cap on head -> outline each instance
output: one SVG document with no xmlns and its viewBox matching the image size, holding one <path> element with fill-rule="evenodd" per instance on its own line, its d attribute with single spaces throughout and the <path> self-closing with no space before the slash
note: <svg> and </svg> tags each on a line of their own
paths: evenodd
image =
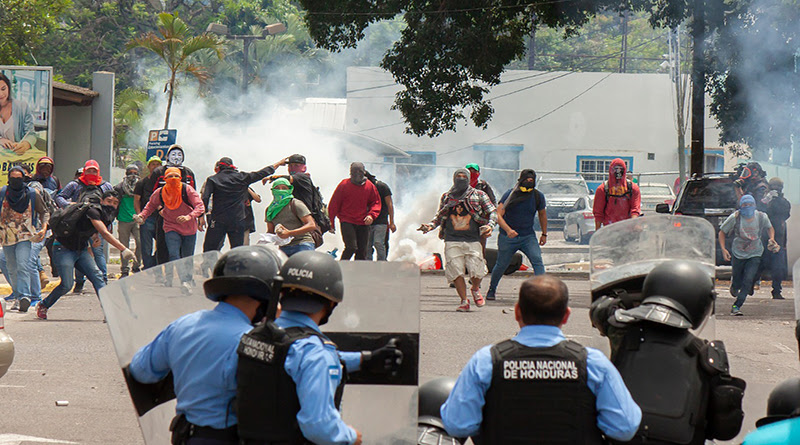
<svg viewBox="0 0 800 445">
<path fill-rule="evenodd" d="M 469 169 L 474 170 L 480 172 L 480 168 L 478 164 L 476 163 L 470 163 L 465 166 L 466 169 Z"/>
<path fill-rule="evenodd" d="M 148 159 L 147 163 L 148 167 L 151 163 L 155 162 L 159 164 L 160 165 L 162 164 L 162 160 L 159 156 L 155 155 L 153 155 Z"/>
<path fill-rule="evenodd" d="M 93 168 L 99 171 L 99 166 L 98 162 L 92 159 L 86 161 L 84 166 L 83 169 L 84 171 Z"/>
<path fill-rule="evenodd" d="M 301 164 L 305 165 L 306 163 L 306 157 L 300 154 L 294 154 L 288 157 L 288 163 L 297 164 Z"/>
<path fill-rule="evenodd" d="M 221 256 L 217 261 L 213 270 L 213 277 L 205 281 L 203 286 L 207 298 L 213 301 L 219 301 L 225 297 L 233 295 L 244 295 L 259 301 L 266 302 L 272 298 L 273 288 L 273 282 L 281 280 L 280 270 L 287 257 L 275 247 L 263 245 L 242 246 L 232 249 Z"/>
<path fill-rule="evenodd" d="M 133 164 L 129 164 L 126 168 L 126 175 L 130 174 L 130 173 L 134 172 L 138 173 L 139 172 L 139 168 L 137 165 Z"/>
<path fill-rule="evenodd" d="M 292 255 L 283 265 L 281 269 L 283 295 L 281 301 L 283 310 L 295 311 L 307 313 L 314 313 L 323 308 L 325 304 L 324 299 L 337 303 L 343 301 L 344 288 L 341 269 L 337 261 L 329 254 L 313 251 L 303 251 Z"/>
</svg>

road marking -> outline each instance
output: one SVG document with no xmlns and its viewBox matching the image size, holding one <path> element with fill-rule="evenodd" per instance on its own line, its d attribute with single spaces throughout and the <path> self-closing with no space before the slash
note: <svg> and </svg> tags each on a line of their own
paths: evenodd
<svg viewBox="0 0 800 445">
<path fill-rule="evenodd" d="M 19 369 L 13 368 L 8 371 L 9 372 L 37 372 L 37 373 L 41 372 L 45 372 L 45 370 L 37 370 Z"/>
<path fill-rule="evenodd" d="M 774 346 L 780 350 L 784 352 L 790 353 L 794 353 L 795 351 L 791 348 L 781 343 L 775 343 Z"/>
<path fill-rule="evenodd" d="M 24 388 L 27 386 L 23 385 L 0 385 L 0 388 Z"/>
<path fill-rule="evenodd" d="M 24 442 L 43 443 L 73 444 L 77 444 L 77 442 L 58 440 L 13 434 L 0 434 L 0 445 L 20 445 Z"/>
</svg>

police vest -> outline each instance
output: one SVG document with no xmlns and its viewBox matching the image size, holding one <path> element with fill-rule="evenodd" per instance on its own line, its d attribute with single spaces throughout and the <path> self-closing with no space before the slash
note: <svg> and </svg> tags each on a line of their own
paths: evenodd
<svg viewBox="0 0 800 445">
<path fill-rule="evenodd" d="M 241 444 L 255 445 L 261 444 L 303 445 L 312 443 L 303 437 L 296 416 L 300 409 L 300 402 L 297 395 L 295 383 L 285 370 L 285 362 L 290 347 L 295 341 L 317 335 L 323 343 L 335 346 L 327 337 L 308 327 L 294 327 L 283 329 L 272 322 L 267 322 L 255 328 L 243 336 L 237 351 L 239 357 L 237 373 L 238 388 L 235 404 L 238 421 L 238 428 Z M 339 409 L 344 387 L 344 374 L 334 397 L 335 406 Z"/>
<path fill-rule="evenodd" d="M 637 323 L 627 331 L 612 361 L 619 371 L 634 400 L 641 408 L 643 416 L 638 432 L 628 444 L 705 444 L 710 382 L 710 375 L 700 368 L 699 355 L 705 343 L 686 330 L 649 323 Z"/>
<path fill-rule="evenodd" d="M 491 347 L 493 370 L 491 385 L 487 392 L 481 428 L 480 443 L 485 445 L 560 444 L 580 445 L 603 444 L 601 434 L 596 424 L 596 398 L 587 385 L 587 350 L 578 344 L 567 340 L 551 347 L 526 347 L 512 340 L 507 340 Z"/>
</svg>

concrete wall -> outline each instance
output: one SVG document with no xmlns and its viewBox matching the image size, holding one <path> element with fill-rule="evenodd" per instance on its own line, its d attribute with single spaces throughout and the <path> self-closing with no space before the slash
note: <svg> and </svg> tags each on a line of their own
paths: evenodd
<svg viewBox="0 0 800 445">
<path fill-rule="evenodd" d="M 73 177 L 76 169 L 82 167 L 85 161 L 90 157 L 92 111 L 91 107 L 75 106 L 56 106 L 54 110 L 53 122 L 54 132 L 53 156 L 55 163 L 55 174 L 62 181 L 62 186 L 67 184 Z"/>
</svg>

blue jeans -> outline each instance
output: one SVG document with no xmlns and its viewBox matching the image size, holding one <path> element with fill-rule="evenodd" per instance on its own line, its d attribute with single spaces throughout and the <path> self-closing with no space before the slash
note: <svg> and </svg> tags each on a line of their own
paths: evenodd
<svg viewBox="0 0 800 445">
<path fill-rule="evenodd" d="M 314 243 L 312 242 L 304 242 L 294 245 L 288 245 L 280 247 L 280 250 L 289 257 L 299 252 L 304 251 L 311 251 L 315 250 Z"/>
<path fill-rule="evenodd" d="M 32 299 L 39 299 L 41 296 L 41 282 L 39 278 L 38 271 L 41 270 L 40 251 L 44 248 L 45 244 L 44 240 L 37 243 L 31 243 L 31 250 L 30 265 L 31 269 L 30 282 L 30 287 Z"/>
<path fill-rule="evenodd" d="M 91 247 L 95 263 L 98 269 L 101 273 L 103 281 L 107 284 L 107 264 L 105 256 L 106 241 L 101 239 L 100 245 L 96 247 Z M 84 273 L 77 269 L 75 271 L 75 281 L 79 283 L 85 283 L 85 278 Z"/>
<path fill-rule="evenodd" d="M 33 298 L 31 291 L 30 284 L 31 277 L 34 269 L 31 259 L 32 243 L 29 241 L 22 241 L 12 245 L 3 246 L 3 250 L 6 258 L 8 274 L 7 278 L 18 298 L 26 297 Z"/>
<path fill-rule="evenodd" d="M 388 224 L 374 224 L 370 226 L 370 235 L 368 245 L 368 258 L 372 259 L 372 249 L 374 248 L 376 261 L 387 261 L 387 246 L 386 242 L 388 235 Z"/>
<path fill-rule="evenodd" d="M 734 305 L 741 308 L 745 301 L 748 294 L 753 286 L 759 267 L 761 257 L 756 257 L 744 259 L 740 259 L 732 255 L 732 272 L 731 287 L 734 291 L 736 298 Z"/>
<path fill-rule="evenodd" d="M 156 260 L 154 254 L 154 246 L 156 230 L 156 221 L 157 217 L 154 213 L 146 219 L 143 225 L 140 226 L 139 230 L 141 245 L 141 251 L 143 267 L 145 269 L 152 267 L 156 265 Z"/>
<path fill-rule="evenodd" d="M 80 270 L 87 277 L 94 287 L 96 294 L 105 284 L 102 275 L 90 253 L 85 248 L 79 251 L 75 251 L 68 249 L 60 244 L 56 243 L 53 248 L 53 259 L 61 277 L 61 282 L 41 303 L 47 308 L 52 307 L 57 301 L 62 296 L 71 290 L 74 284 L 73 277 L 75 270 Z"/>
<path fill-rule="evenodd" d="M 491 274 L 491 280 L 488 292 L 494 293 L 505 271 L 508 267 L 514 255 L 517 251 L 521 251 L 528 259 L 531 262 L 535 275 L 543 275 L 545 271 L 541 255 L 541 250 L 535 233 L 530 235 L 518 236 L 514 238 L 510 238 L 501 231 L 498 236 L 498 245 L 497 260 Z"/>
<path fill-rule="evenodd" d="M 196 240 L 196 234 L 186 236 L 174 231 L 165 232 L 165 243 L 167 247 L 169 262 L 188 257 L 193 256 Z M 191 267 L 185 267 L 181 270 L 180 266 L 178 272 L 182 283 L 191 281 L 192 277 L 192 272 Z M 168 281 L 172 281 L 172 270 L 171 265 L 166 265 L 166 274 Z"/>
</svg>

